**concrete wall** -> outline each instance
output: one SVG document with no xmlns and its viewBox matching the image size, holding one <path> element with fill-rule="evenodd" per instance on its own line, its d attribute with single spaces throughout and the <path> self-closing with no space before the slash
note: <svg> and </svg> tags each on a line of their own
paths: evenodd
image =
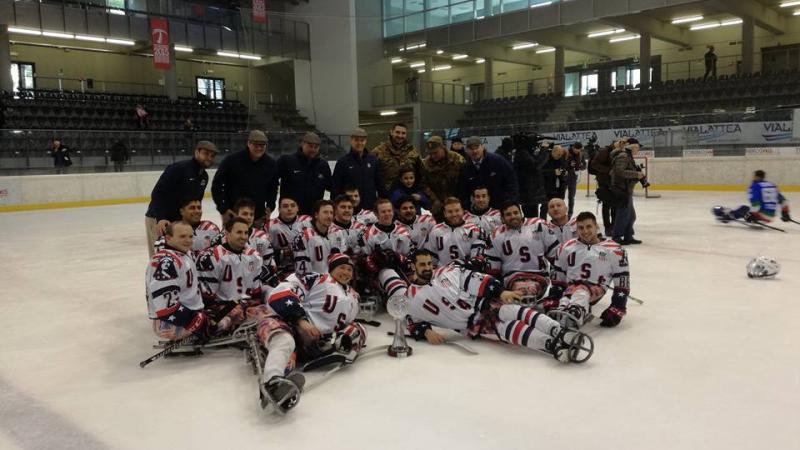
<svg viewBox="0 0 800 450">
<path fill-rule="evenodd" d="M 391 63 L 384 56 L 384 51 L 382 37 L 381 3 L 373 0 L 356 0 L 356 38 L 358 89 L 358 106 L 360 110 L 372 110 L 372 88 L 376 86 L 392 84 L 392 70 Z"/>
<path fill-rule="evenodd" d="M 765 171 L 769 180 L 781 186 L 800 186 L 800 157 L 794 156 L 766 156 L 675 158 L 653 158 L 648 160 L 648 179 L 656 188 L 660 185 L 684 185 L 697 186 L 740 185 L 749 184 L 754 171 L 760 169 Z"/>
</svg>

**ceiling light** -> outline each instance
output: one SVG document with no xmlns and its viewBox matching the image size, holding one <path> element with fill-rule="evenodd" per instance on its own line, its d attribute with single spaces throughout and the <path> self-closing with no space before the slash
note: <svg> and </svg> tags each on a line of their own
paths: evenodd
<svg viewBox="0 0 800 450">
<path fill-rule="evenodd" d="M 259 56 L 257 55 L 253 55 L 241 54 L 239 56 L 240 59 L 255 60 L 259 60 L 263 59 Z"/>
<path fill-rule="evenodd" d="M 425 62 L 413 62 L 415 63 L 411 63 L 409 67 L 412 68 L 416 68 L 425 66 Z"/>
<path fill-rule="evenodd" d="M 41 35 L 41 32 L 38 30 L 22 28 L 14 27 L 8 27 L 8 32 L 11 33 L 21 34 L 32 35 Z"/>
<path fill-rule="evenodd" d="M 440 49 L 435 52 L 437 53 L 435 54 L 440 55 L 444 53 L 444 51 Z"/>
<path fill-rule="evenodd" d="M 781 7 L 788 7 L 800 5 L 800 1 L 787 1 L 789 2 L 784 2 L 779 5 Z"/>
<path fill-rule="evenodd" d="M 439 71 L 451 69 L 453 67 L 450 65 L 439 65 L 441 66 L 436 66 L 431 70 L 435 71 Z"/>
<path fill-rule="evenodd" d="M 615 29 L 595 32 L 588 34 L 587 37 L 592 38 L 605 36 L 622 33 L 626 31 L 624 28 L 619 28 Z"/>
<path fill-rule="evenodd" d="M 719 22 L 710 22 L 712 23 L 699 24 L 691 26 L 690 29 L 692 31 L 707 29 L 714 28 L 721 26 Z"/>
<path fill-rule="evenodd" d="M 640 35 L 636 34 L 638 35 L 632 35 L 615 38 L 609 39 L 609 43 L 614 43 L 627 41 L 636 39 L 640 38 Z"/>
<path fill-rule="evenodd" d="M 227 52 L 222 51 L 218 51 L 217 54 L 218 56 L 231 57 L 235 58 L 239 58 L 241 56 L 237 53 Z"/>
<path fill-rule="evenodd" d="M 113 9 L 109 8 L 111 9 L 107 9 L 107 11 L 109 14 L 120 15 L 125 15 L 125 11 L 123 10 L 117 9 Z"/>
<path fill-rule="evenodd" d="M 540 3 L 531 5 L 530 8 L 535 8 L 548 6 L 552 4 L 554 2 L 550 1 L 548 1 L 546 2 Z"/>
<path fill-rule="evenodd" d="M 405 48 L 403 47 L 401 47 L 399 48 L 398 49 L 399 52 L 404 52 L 405 50 Z"/>
<path fill-rule="evenodd" d="M 701 20 L 704 18 L 701 14 L 697 16 L 692 16 L 673 19 L 671 22 L 673 24 L 679 24 L 693 22 Z"/>
<path fill-rule="evenodd" d="M 398 113 L 397 111 L 393 110 L 387 110 L 385 111 L 381 111 L 380 114 L 382 116 L 390 116 L 397 115 Z"/>
<path fill-rule="evenodd" d="M 733 19 L 724 21 L 721 22 L 721 26 L 727 26 L 739 24 L 743 23 L 743 20 L 739 18 L 735 18 L 737 19 Z"/>
<path fill-rule="evenodd" d="M 423 69 L 418 69 L 417 72 L 420 73 L 425 73 L 426 71 L 426 69 L 422 68 Z"/>
<path fill-rule="evenodd" d="M 798 11 L 794 11 L 793 15 L 796 16 L 800 15 L 800 10 L 796 10 Z"/>
<path fill-rule="evenodd" d="M 395 64 L 400 63 L 404 60 L 402 58 L 396 57 L 391 59 L 391 64 Z"/>
<path fill-rule="evenodd" d="M 174 48 L 176 52 L 183 52 L 192 53 L 193 51 L 193 49 L 189 47 L 181 46 L 176 45 Z"/>
<path fill-rule="evenodd" d="M 58 38 L 69 39 L 73 39 L 74 35 L 72 34 L 56 32 L 44 31 L 42 33 L 43 36 Z"/>
<path fill-rule="evenodd" d="M 126 45 L 131 46 L 135 45 L 135 42 L 131 40 L 115 38 L 106 38 L 106 42 L 108 43 L 122 45 Z"/>
<path fill-rule="evenodd" d="M 454 60 L 459 60 L 468 58 L 468 55 L 466 54 L 457 54 L 459 55 L 455 55 L 451 58 Z"/>
<path fill-rule="evenodd" d="M 556 49 L 554 48 L 546 48 L 538 50 L 534 53 L 539 54 L 555 52 Z"/>
<path fill-rule="evenodd" d="M 224 25 L 222 27 L 227 31 L 231 31 L 233 30 L 229 27 Z"/>
<path fill-rule="evenodd" d="M 105 42 L 105 38 L 97 36 L 83 35 L 75 35 L 75 39 L 79 40 L 97 42 Z"/>
<path fill-rule="evenodd" d="M 534 43 L 526 42 L 527 43 L 522 43 L 512 46 L 512 50 L 519 50 L 534 47 L 538 45 L 538 43 Z"/>
<path fill-rule="evenodd" d="M 481 20 L 485 19 L 485 16 L 480 16 L 476 17 L 476 20 Z"/>
<path fill-rule="evenodd" d="M 485 63 L 485 59 L 483 58 L 478 58 L 474 61 L 478 64 L 482 64 Z"/>
</svg>

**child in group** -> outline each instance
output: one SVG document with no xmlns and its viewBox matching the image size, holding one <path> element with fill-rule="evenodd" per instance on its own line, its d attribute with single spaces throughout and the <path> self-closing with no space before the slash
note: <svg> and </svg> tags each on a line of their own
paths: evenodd
<svg viewBox="0 0 800 450">
<path fill-rule="evenodd" d="M 417 214 L 421 214 L 421 208 L 431 211 L 431 203 L 429 198 L 423 191 L 417 181 L 415 172 L 412 167 L 403 167 L 400 171 L 399 179 L 388 197 L 395 209 L 397 209 L 399 200 L 407 196 L 413 197 L 416 205 Z"/>
</svg>

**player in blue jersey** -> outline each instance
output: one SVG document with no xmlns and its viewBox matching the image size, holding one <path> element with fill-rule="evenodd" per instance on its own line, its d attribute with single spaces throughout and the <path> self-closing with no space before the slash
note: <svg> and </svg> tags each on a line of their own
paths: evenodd
<svg viewBox="0 0 800 450">
<path fill-rule="evenodd" d="M 781 216 L 781 220 L 787 222 L 791 220 L 788 203 L 775 184 L 766 180 L 765 172 L 762 170 L 756 170 L 748 192 L 751 206 L 743 205 L 734 210 L 719 206 L 715 206 L 712 211 L 718 220 L 723 222 L 727 222 L 732 220 L 743 219 L 749 222 L 770 222 L 780 207 Z"/>
</svg>

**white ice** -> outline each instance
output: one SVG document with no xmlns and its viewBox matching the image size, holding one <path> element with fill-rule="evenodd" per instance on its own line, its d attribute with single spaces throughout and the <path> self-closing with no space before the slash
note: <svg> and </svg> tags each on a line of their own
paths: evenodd
<svg viewBox="0 0 800 450">
<path fill-rule="evenodd" d="M 0 214 L 0 279 L 2 283 L 0 358 L 0 448 L 93 448 L 426 449 L 800 449 L 800 255 L 800 225 L 775 222 L 788 232 L 754 231 L 735 224 L 717 225 L 709 214 L 713 204 L 740 205 L 743 193 L 663 193 L 662 199 L 637 199 L 637 235 L 645 244 L 629 248 L 633 294 L 647 302 L 642 306 L 629 302 L 628 315 L 616 330 L 590 326 L 598 349 L 586 365 L 561 365 L 547 355 L 486 341 L 469 342 L 481 354 L 471 357 L 452 347 L 413 343 L 414 355 L 402 361 L 383 355 L 359 361 L 303 397 L 297 408 L 284 418 L 265 415 L 257 406 L 257 381 L 239 353 L 228 349 L 192 359 L 160 360 L 141 370 L 137 363 L 152 354 L 154 338 L 146 314 L 143 281 L 146 262 L 144 204 Z M 744 267 L 750 258 L 764 254 L 780 261 L 783 270 L 776 280 L 749 280 Z M 369 329 L 368 345 L 388 344 L 390 321 L 384 315 L 382 329 Z M 594 200 L 579 196 L 580 207 L 595 210 Z M 219 221 L 212 205 L 206 201 L 206 218 Z M 788 194 L 800 206 L 800 195 Z"/>
</svg>

